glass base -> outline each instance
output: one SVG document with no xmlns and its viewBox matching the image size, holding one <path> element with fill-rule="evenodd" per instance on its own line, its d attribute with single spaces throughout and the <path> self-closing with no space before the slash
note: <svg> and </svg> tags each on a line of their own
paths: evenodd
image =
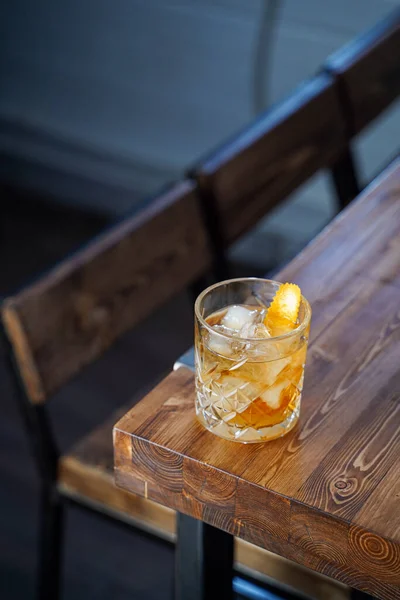
<svg viewBox="0 0 400 600">
<path fill-rule="evenodd" d="M 300 412 L 300 403 L 299 401 L 296 408 L 285 421 L 275 425 L 256 429 L 252 427 L 242 428 L 235 426 L 216 418 L 214 414 L 210 412 L 198 405 L 196 407 L 196 414 L 199 421 L 205 429 L 218 436 L 227 440 L 246 444 L 249 443 L 260 443 L 270 441 L 281 437 L 285 435 L 294 428 L 298 420 Z"/>
</svg>

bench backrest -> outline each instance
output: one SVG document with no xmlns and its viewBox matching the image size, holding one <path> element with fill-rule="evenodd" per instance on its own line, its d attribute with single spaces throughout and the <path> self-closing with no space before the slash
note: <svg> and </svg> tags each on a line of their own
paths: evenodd
<svg viewBox="0 0 400 600">
<path fill-rule="evenodd" d="M 304 84 L 287 99 L 261 116 L 256 122 L 190 170 L 197 183 L 203 200 L 213 214 L 209 221 L 220 219 L 219 232 L 223 239 L 222 245 L 227 246 L 250 229 L 266 214 L 323 167 L 330 167 L 346 151 L 345 125 L 343 120 L 334 78 L 327 74 L 320 74 Z"/>
<path fill-rule="evenodd" d="M 92 362 L 109 347 L 115 340 L 207 270 L 211 261 L 205 229 L 198 207 L 192 183 L 184 181 L 154 199 L 143 208 L 114 226 L 58 265 L 36 282 L 2 303 L 2 318 L 27 395 L 32 403 L 42 403 L 58 388 L 68 381 L 84 366 Z"/>
<path fill-rule="evenodd" d="M 386 109 L 400 94 L 400 7 L 369 31 L 362 35 L 328 58 L 325 64 L 325 69 L 332 74 L 337 77 L 340 87 L 341 98 L 347 117 L 350 136 L 356 135 Z"/>
</svg>

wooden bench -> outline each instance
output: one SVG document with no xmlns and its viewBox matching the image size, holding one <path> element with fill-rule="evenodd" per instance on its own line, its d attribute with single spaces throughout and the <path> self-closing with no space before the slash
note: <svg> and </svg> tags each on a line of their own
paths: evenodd
<svg viewBox="0 0 400 600">
<path fill-rule="evenodd" d="M 65 384 L 83 368 L 100 356 L 120 336 L 205 272 L 210 267 L 211 259 L 206 233 L 191 182 L 185 180 L 154 199 L 143 209 L 111 228 L 28 287 L 3 301 L 1 308 L 2 321 L 19 393 L 19 398 L 41 478 L 42 498 L 41 550 L 39 584 L 39 597 L 57 599 L 62 538 L 64 500 L 68 499 L 158 532 L 170 538 L 174 530 L 174 516 L 170 511 L 115 488 L 113 479 L 111 430 L 116 418 L 86 438 L 66 455 L 59 456 L 45 405 L 55 391 Z"/>
</svg>

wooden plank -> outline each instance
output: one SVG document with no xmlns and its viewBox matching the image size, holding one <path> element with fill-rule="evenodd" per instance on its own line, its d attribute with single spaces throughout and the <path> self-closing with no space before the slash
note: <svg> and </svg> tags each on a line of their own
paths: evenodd
<svg viewBox="0 0 400 600">
<path fill-rule="evenodd" d="M 325 513 L 332 513 L 350 521 L 357 521 L 356 514 L 375 490 L 385 478 L 388 471 L 396 464 L 400 449 L 400 404 L 396 403 L 400 393 L 400 374 L 397 370 L 378 391 L 374 391 L 374 398 L 371 403 L 366 393 L 364 403 L 365 409 L 337 443 L 314 470 L 307 480 L 295 494 L 298 499 L 321 509 Z M 400 320 L 397 329 L 398 342 L 396 346 L 392 345 L 381 361 L 390 361 L 390 355 L 400 356 Z M 352 397 L 347 391 L 341 390 L 346 402 L 352 402 Z M 400 541 L 400 536 L 396 538 L 396 532 L 391 530 L 389 536 Z M 375 520 L 372 527 L 380 533 L 379 525 Z M 379 378 L 379 372 L 371 373 L 371 377 Z M 345 389 L 354 384 L 346 381 Z M 343 411 L 350 412 L 347 406 L 343 406 Z M 365 391 L 361 388 L 358 393 L 362 395 Z M 392 502 L 392 509 L 396 508 L 396 503 Z M 398 367 L 397 359 L 393 358 L 392 363 L 396 362 Z M 341 426 L 338 420 L 337 427 Z"/>
<path fill-rule="evenodd" d="M 91 467 L 72 457 L 66 457 L 60 462 L 58 487 L 64 496 L 75 499 L 86 505 L 93 506 L 98 510 L 110 514 L 119 520 L 126 521 L 141 529 L 154 533 L 160 537 L 172 541 L 175 536 L 175 512 L 169 508 L 160 505 L 150 500 L 115 487 L 113 474 L 102 469 Z"/>
<path fill-rule="evenodd" d="M 59 387 L 108 348 L 116 338 L 135 325 L 201 274 L 211 264 L 207 241 L 192 183 L 182 182 L 152 201 L 142 210 L 119 223 L 52 270 L 40 280 L 5 302 L 2 307 L 3 320 L 14 350 L 29 397 L 35 403 L 42 402 Z"/>
<path fill-rule="evenodd" d="M 132 523 L 138 527 L 152 532 L 171 541 L 175 540 L 176 520 L 174 511 L 166 507 L 116 487 L 114 481 L 114 462 L 112 432 L 113 423 L 128 410 L 129 406 L 124 406 L 88 435 L 83 438 L 66 454 L 60 457 L 58 468 L 58 486 L 62 493 L 83 503 L 94 506 L 101 511 L 108 513 L 119 519 Z"/>
<path fill-rule="evenodd" d="M 192 170 L 205 197 L 211 195 L 221 214 L 221 221 L 225 242 L 230 243 L 257 223 L 259 219 L 319 170 L 333 163 L 345 149 L 345 132 L 334 81 L 331 76 L 320 75 L 306 83 L 284 102 L 261 117 L 252 127 L 248 128 Z"/>
<path fill-rule="evenodd" d="M 348 538 L 348 566 L 360 572 L 367 574 L 376 580 L 389 585 L 397 587 L 397 597 L 400 597 L 400 544 L 394 541 L 395 537 L 386 538 L 371 531 L 371 524 L 369 524 L 368 530 L 357 525 L 353 525 L 349 527 Z"/>
<path fill-rule="evenodd" d="M 327 70 L 337 76 L 341 87 L 342 97 L 348 112 L 349 133 L 352 136 L 357 134 L 387 108 L 400 95 L 400 11 L 397 7 L 386 19 L 377 25 L 373 29 L 340 50 L 327 60 L 326 65 Z"/>
<path fill-rule="evenodd" d="M 305 565 L 309 568 L 352 587 L 356 588 L 372 595 L 377 598 L 384 600 L 398 600 L 399 596 L 399 589 L 397 585 L 394 586 L 376 579 L 368 572 L 361 573 L 359 570 L 352 567 L 327 561 L 324 557 L 319 555 L 320 541 L 317 537 L 315 545 L 315 554 L 308 553 L 305 549 L 298 545 L 288 544 L 278 546 L 267 540 L 271 547 L 274 546 L 274 551 L 279 554 L 297 563 Z M 315 520 L 309 519 L 307 527 Z"/>
<path fill-rule="evenodd" d="M 356 517 L 358 524 L 365 528 L 370 523 L 374 523 L 374 528 L 381 532 L 387 536 L 392 536 L 399 540 L 400 536 L 400 482 L 398 464 L 394 463 L 381 482 L 370 495 L 368 499 L 362 505 Z"/>
</svg>

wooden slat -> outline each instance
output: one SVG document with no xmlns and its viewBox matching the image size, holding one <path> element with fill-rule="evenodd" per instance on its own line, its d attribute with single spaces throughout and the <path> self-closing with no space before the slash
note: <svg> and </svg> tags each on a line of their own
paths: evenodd
<svg viewBox="0 0 400 600">
<path fill-rule="evenodd" d="M 352 42 L 327 60 L 326 67 L 328 71 L 338 76 L 341 85 L 342 99 L 345 103 L 348 113 L 350 135 L 357 134 L 383 111 L 400 95 L 400 9 L 395 9 L 391 15 L 368 32 Z"/>
<path fill-rule="evenodd" d="M 245 130 L 193 169 L 204 197 L 211 195 L 221 215 L 221 224 L 226 244 L 230 243 L 253 226 L 270 210 L 319 170 L 335 161 L 345 148 L 345 125 L 343 121 L 333 78 L 325 74 L 304 83 L 289 99 L 270 110 L 251 127 Z"/>
<path fill-rule="evenodd" d="M 116 488 L 112 472 L 107 472 L 101 468 L 91 467 L 72 457 L 66 457 L 60 462 L 59 479 L 59 489 L 64 496 L 75 499 L 100 511 L 113 516 L 117 519 L 131 523 L 140 528 L 155 534 L 164 539 L 173 540 L 175 533 L 175 511 L 144 498 Z"/>
<path fill-rule="evenodd" d="M 349 428 L 341 427 L 345 433 L 314 468 L 310 476 L 297 491 L 296 496 L 305 503 L 314 505 L 327 513 L 339 516 L 349 521 L 353 520 L 373 491 L 377 489 L 391 467 L 395 464 L 400 453 L 399 427 L 400 419 L 400 403 L 396 403 L 400 389 L 400 376 L 396 357 L 400 356 L 400 320 L 395 318 L 383 326 L 388 332 L 393 327 L 397 343 L 387 344 L 388 351 L 383 352 L 380 361 L 375 358 L 382 349 L 370 345 L 361 354 L 361 360 L 351 366 L 357 374 L 346 377 L 334 394 L 323 407 L 329 411 L 328 402 L 335 402 L 336 419 L 331 419 L 331 428 L 340 428 L 343 416 L 338 413 L 347 410 L 347 404 L 353 403 L 364 394 L 363 410 Z M 380 380 L 382 371 L 388 376 L 386 386 L 372 386 L 373 399 L 371 403 L 371 389 L 366 394 L 361 383 L 366 368 L 369 377 Z M 386 371 L 383 362 L 391 363 L 391 368 Z M 358 388 L 354 394 L 348 390 L 351 386 Z M 374 528 L 380 529 L 374 522 Z M 395 532 L 389 531 L 390 537 Z M 384 343 L 389 340 L 385 336 Z M 379 345 L 381 340 L 374 342 Z M 288 471 L 289 477 L 291 472 L 289 467 Z M 392 314 L 396 315 L 396 308 Z"/>
<path fill-rule="evenodd" d="M 112 436 L 112 426 L 116 419 L 127 411 L 129 407 L 125 406 L 92 432 L 77 443 L 70 452 L 60 458 L 58 470 L 58 486 L 62 493 L 83 503 L 94 506 L 99 510 L 111 514 L 117 518 L 130 522 L 143 529 L 148 530 L 166 539 L 174 540 L 176 527 L 174 511 L 170 509 L 116 487 L 114 481 L 114 462 Z"/>
<path fill-rule="evenodd" d="M 374 522 L 376 528 L 387 536 L 393 535 L 400 538 L 400 482 L 398 465 L 394 464 L 388 471 L 384 478 L 371 494 L 360 510 L 357 516 L 357 521 L 361 526 L 366 527 L 370 522 Z M 397 509 L 393 510 L 394 504 Z"/>
<path fill-rule="evenodd" d="M 399 512 L 399 502 L 388 486 L 400 469 L 400 425 L 398 401 L 400 397 L 400 320 L 399 313 L 400 165 L 398 160 L 352 207 L 343 214 L 281 274 L 281 280 L 291 279 L 300 283 L 313 308 L 312 335 L 307 363 L 303 404 L 299 425 L 286 436 L 267 444 L 245 446 L 222 440 L 203 429 L 194 416 L 194 375 L 184 367 L 173 373 L 115 426 L 116 478 L 120 485 L 161 503 L 201 519 L 248 541 L 387 600 L 400 597 L 400 531 L 389 515 Z"/>
<path fill-rule="evenodd" d="M 117 337 L 136 324 L 202 273 L 210 265 L 210 257 L 206 236 L 191 183 L 183 182 L 152 201 L 142 210 L 116 225 L 55 268 L 37 282 L 3 303 L 2 318 L 13 347 L 27 392 L 32 402 L 39 403 L 107 349 Z"/>
</svg>

